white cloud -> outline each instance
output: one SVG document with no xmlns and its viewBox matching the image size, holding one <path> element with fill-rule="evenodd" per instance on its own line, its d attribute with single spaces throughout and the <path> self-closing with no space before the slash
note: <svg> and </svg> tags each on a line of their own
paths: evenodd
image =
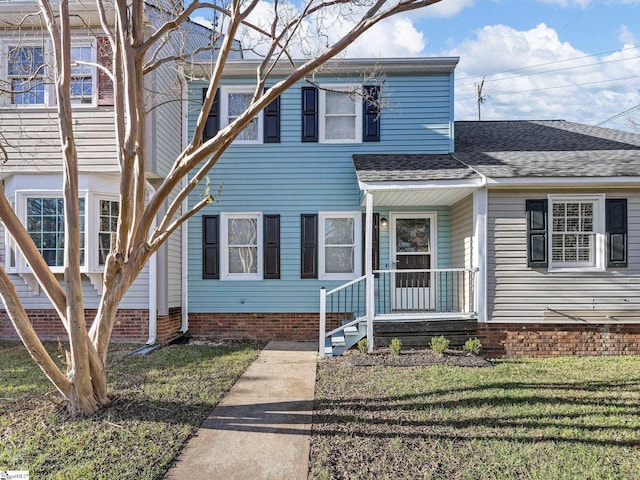
<svg viewBox="0 0 640 480">
<path fill-rule="evenodd" d="M 404 57 L 421 55 L 426 44 L 424 34 L 416 29 L 412 15 L 396 15 L 382 21 L 371 28 L 349 46 L 343 55 L 349 57 Z M 294 39 L 289 46 L 290 53 L 297 58 L 307 58 L 335 42 L 349 32 L 360 9 L 349 12 L 342 10 L 326 11 L 321 17 L 309 18 L 302 23 Z M 264 30 L 270 30 L 270 23 L 273 18 L 273 3 L 262 0 L 257 5 L 249 17 L 249 21 L 253 22 Z M 259 36 L 253 30 L 244 29 L 240 37 L 244 49 L 253 48 L 260 53 L 266 52 L 267 44 L 260 43 Z M 292 6 L 284 7 L 280 3 L 279 14 L 283 21 L 298 14 Z M 454 0 L 461 4 L 471 0 Z"/>
<path fill-rule="evenodd" d="M 482 118 L 487 120 L 518 119 L 562 119 L 590 124 L 596 124 L 638 104 L 640 97 L 638 89 L 638 77 L 640 70 L 639 50 L 627 47 L 608 55 L 596 57 L 579 50 L 567 42 L 562 42 L 556 31 L 543 23 L 530 30 L 519 31 L 504 25 L 487 26 L 477 31 L 474 38 L 466 40 L 444 54 L 461 56 L 461 60 L 456 71 L 456 119 L 477 119 L 477 102 L 476 85 L 486 76 L 483 92 Z M 628 129 L 629 125 L 620 123 L 603 125 Z"/>
<path fill-rule="evenodd" d="M 638 45 L 638 39 L 635 34 L 631 31 L 629 29 L 626 25 L 621 25 L 619 32 L 619 39 L 623 44 L 628 45 Z"/>
</svg>

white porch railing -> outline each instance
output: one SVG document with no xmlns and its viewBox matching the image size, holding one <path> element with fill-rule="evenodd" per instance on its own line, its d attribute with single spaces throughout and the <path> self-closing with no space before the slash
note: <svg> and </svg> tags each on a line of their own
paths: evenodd
<svg viewBox="0 0 640 480">
<path fill-rule="evenodd" d="M 369 313 L 374 321 L 397 321 L 463 317 L 472 318 L 476 311 L 475 292 L 477 268 L 459 268 L 455 269 L 387 270 L 374 270 L 373 302 L 367 301 L 366 275 L 331 290 L 321 289 L 320 306 L 319 353 L 323 356 L 332 336 L 341 334 L 347 329 L 366 320 Z M 327 320 L 338 326 L 327 332 Z M 367 313 L 367 302 L 373 311 Z"/>
</svg>

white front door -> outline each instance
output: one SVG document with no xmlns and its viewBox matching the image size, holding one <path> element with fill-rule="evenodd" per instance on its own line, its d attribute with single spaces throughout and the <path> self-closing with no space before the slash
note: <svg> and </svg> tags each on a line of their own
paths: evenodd
<svg viewBox="0 0 640 480">
<path fill-rule="evenodd" d="M 413 270 L 424 270 L 436 268 L 435 261 L 435 232 L 436 218 L 435 213 L 398 213 L 391 214 L 390 247 L 390 255 L 394 270 L 410 270 L 406 272 L 399 271 L 392 276 L 393 306 L 394 311 L 422 311 L 435 309 L 435 291 L 432 272 L 417 272 Z"/>
</svg>

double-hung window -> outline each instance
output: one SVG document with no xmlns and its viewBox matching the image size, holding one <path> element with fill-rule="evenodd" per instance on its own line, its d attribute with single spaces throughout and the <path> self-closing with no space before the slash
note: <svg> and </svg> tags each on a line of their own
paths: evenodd
<svg viewBox="0 0 640 480">
<path fill-rule="evenodd" d="M 45 73 L 44 54 L 43 46 L 15 46 L 9 48 L 8 55 L 8 81 L 11 91 L 10 99 L 12 105 L 43 105 L 45 102 L 45 86 L 44 77 Z"/>
<path fill-rule="evenodd" d="M 604 196 L 595 196 L 551 195 L 549 199 L 549 223 L 551 227 L 550 241 L 550 269 L 557 269 L 589 268 L 600 269 L 605 267 L 604 249 L 605 235 L 605 225 Z"/>
<path fill-rule="evenodd" d="M 95 88 L 95 82 L 94 67 L 89 64 L 95 62 L 94 55 L 95 50 L 90 46 L 75 46 L 71 48 L 71 74 L 70 91 L 72 103 L 90 104 L 93 103 L 93 99 Z"/>
<path fill-rule="evenodd" d="M 223 128 L 236 120 L 249 106 L 253 97 L 254 92 L 254 88 L 243 86 L 227 86 L 222 87 L 221 104 L 221 128 Z M 262 112 L 252 119 L 249 123 L 237 137 L 234 143 L 262 143 L 263 137 L 263 131 Z"/>
<path fill-rule="evenodd" d="M 222 249 L 221 262 L 222 278 L 230 280 L 250 280 L 261 279 L 263 274 L 263 263 L 262 238 L 263 234 L 262 215 L 258 213 L 223 213 L 221 227 L 221 245 Z"/>
<path fill-rule="evenodd" d="M 64 267 L 64 216 L 63 199 L 59 197 L 51 197 L 31 196 L 26 198 L 26 221 L 27 231 L 49 267 Z M 85 266 L 85 198 L 79 198 L 79 204 L 80 216 L 79 220 L 80 228 L 80 264 Z"/>
<path fill-rule="evenodd" d="M 361 219 L 361 212 L 327 212 L 319 214 L 319 279 L 353 279 L 360 275 L 361 271 Z"/>
<path fill-rule="evenodd" d="M 350 86 L 325 85 L 319 92 L 319 141 L 325 143 L 362 143 L 362 100 L 360 91 Z"/>
<path fill-rule="evenodd" d="M 10 89 L 9 101 L 11 105 L 22 106 L 32 105 L 45 106 L 54 106 L 55 98 L 51 91 L 51 80 L 52 73 L 51 65 L 47 63 L 46 46 L 18 45 L 20 46 L 9 46 L 7 53 L 7 83 Z M 71 47 L 71 62 L 70 95 L 72 104 L 93 105 L 97 99 L 97 76 L 96 69 L 93 65 L 96 61 L 96 47 L 86 42 Z"/>
<path fill-rule="evenodd" d="M 114 200 L 99 199 L 99 216 L 98 239 L 98 265 L 105 265 L 107 256 L 111 250 L 114 235 L 117 230 L 117 226 L 119 211 L 119 202 Z"/>
<path fill-rule="evenodd" d="M 14 200 L 17 215 L 24 224 L 36 247 L 53 273 L 62 273 L 64 266 L 65 230 L 64 200 L 59 192 L 16 190 Z M 117 227 L 119 211 L 119 202 L 111 195 L 82 191 L 79 200 L 80 254 L 80 263 L 83 272 L 88 274 L 101 273 L 104 269 L 106 258 L 111 248 L 113 237 Z M 16 251 L 15 242 L 7 236 L 7 268 L 14 273 L 30 273 L 30 269 L 24 257 Z"/>
</svg>

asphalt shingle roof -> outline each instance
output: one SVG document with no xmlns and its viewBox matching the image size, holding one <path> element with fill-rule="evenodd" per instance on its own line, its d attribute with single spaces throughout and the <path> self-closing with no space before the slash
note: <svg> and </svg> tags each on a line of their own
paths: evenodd
<svg viewBox="0 0 640 480">
<path fill-rule="evenodd" d="M 500 121 L 496 122 L 455 122 L 456 134 L 455 157 L 485 176 L 494 178 L 535 177 L 579 177 L 640 176 L 640 135 L 563 121 Z"/>
<path fill-rule="evenodd" d="M 441 180 L 453 180 L 473 178 L 480 178 L 480 176 L 448 154 L 440 155 L 426 154 L 374 155 L 354 155 L 353 160 L 359 180 L 365 182 L 390 181 L 418 181 Z"/>
<path fill-rule="evenodd" d="M 481 174 L 490 178 L 549 177 L 599 177 L 640 176 L 640 135 L 631 133 L 563 121 L 509 121 L 467 122 L 455 122 L 455 152 L 451 154 L 354 155 L 353 160 L 359 180 L 365 182 L 449 180 L 477 178 Z"/>
</svg>

